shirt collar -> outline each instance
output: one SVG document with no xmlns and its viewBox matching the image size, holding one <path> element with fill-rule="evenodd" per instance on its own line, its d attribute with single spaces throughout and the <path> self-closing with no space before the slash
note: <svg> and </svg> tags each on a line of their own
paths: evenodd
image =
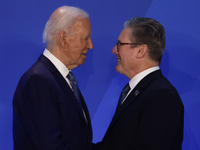
<svg viewBox="0 0 200 150">
<path fill-rule="evenodd" d="M 49 59 L 54 65 L 58 70 L 65 79 L 67 75 L 68 75 L 69 71 L 69 69 L 57 58 L 49 51 L 50 50 L 45 49 L 43 53 L 43 55 Z"/>
<path fill-rule="evenodd" d="M 129 83 L 131 90 L 134 89 L 137 84 L 146 76 L 152 72 L 153 72 L 160 69 L 159 66 L 154 66 L 156 67 L 152 67 L 148 69 L 141 72 L 132 78 L 129 82 Z"/>
</svg>

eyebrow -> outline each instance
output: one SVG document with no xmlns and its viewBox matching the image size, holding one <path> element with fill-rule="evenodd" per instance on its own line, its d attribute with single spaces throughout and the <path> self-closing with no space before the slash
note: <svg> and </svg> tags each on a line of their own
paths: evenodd
<svg viewBox="0 0 200 150">
<path fill-rule="evenodd" d="M 89 34 L 85 36 L 87 38 L 91 36 L 91 34 Z"/>
</svg>

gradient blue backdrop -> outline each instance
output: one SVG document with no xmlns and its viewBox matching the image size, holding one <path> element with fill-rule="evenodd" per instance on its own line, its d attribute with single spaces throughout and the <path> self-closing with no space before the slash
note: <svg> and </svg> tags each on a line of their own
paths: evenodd
<svg viewBox="0 0 200 150">
<path fill-rule="evenodd" d="M 79 83 L 79 86 L 84 96 L 90 112 L 93 126 L 94 142 L 100 141 L 105 133 L 114 112 L 119 95 L 124 85 L 128 82 L 128 78 L 115 72 L 116 58 L 111 52 L 123 27 L 124 22 L 134 16 L 147 17 L 151 17 L 156 19 L 163 24 L 166 30 L 166 51 L 162 60 L 161 68 L 164 74 L 177 89 L 181 97 L 185 107 L 184 135 L 183 150 L 200 150 L 200 56 L 200 49 L 198 44 L 200 43 L 200 0 L 109 0 L 105 1 L 99 0 L 1 0 L 0 3 L 0 93 L 0 150 L 11 150 L 13 146 L 12 133 L 12 97 L 19 79 L 24 72 L 36 61 L 38 57 L 44 50 L 45 46 L 42 42 L 42 33 L 46 22 L 54 10 L 60 6 L 67 5 L 80 7 L 89 13 L 92 26 L 92 38 L 94 49 L 89 51 L 85 64 L 73 70 Z"/>
</svg>

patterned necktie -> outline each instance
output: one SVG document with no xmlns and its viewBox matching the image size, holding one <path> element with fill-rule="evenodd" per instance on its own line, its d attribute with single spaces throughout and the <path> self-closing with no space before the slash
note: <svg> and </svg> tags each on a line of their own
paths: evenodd
<svg viewBox="0 0 200 150">
<path fill-rule="evenodd" d="M 130 89 L 129 83 L 127 84 L 126 85 L 123 89 L 120 96 L 118 104 L 118 107 L 121 105 L 124 99 L 128 93 Z"/>
<path fill-rule="evenodd" d="M 74 94 L 79 103 L 81 108 L 82 108 L 82 106 L 80 98 L 80 93 L 77 82 L 72 72 L 70 71 L 68 75 L 67 76 L 67 77 L 70 81 L 72 88 L 74 92 Z"/>
</svg>

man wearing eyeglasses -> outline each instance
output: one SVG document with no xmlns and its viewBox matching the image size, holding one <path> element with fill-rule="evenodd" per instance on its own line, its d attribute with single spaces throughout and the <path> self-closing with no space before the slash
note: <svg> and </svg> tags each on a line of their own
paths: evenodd
<svg viewBox="0 0 200 150">
<path fill-rule="evenodd" d="M 115 70 L 129 78 L 129 82 L 122 91 L 116 111 L 99 148 L 101 150 L 181 150 L 181 148 L 183 137 L 183 124 L 184 108 L 178 93 L 171 83 L 163 76 L 159 67 L 165 48 L 165 29 L 156 19 L 135 17 L 125 22 L 125 27 L 120 34 L 118 38 L 117 45 L 113 48 L 112 53 L 115 54 L 118 61 Z"/>
</svg>

